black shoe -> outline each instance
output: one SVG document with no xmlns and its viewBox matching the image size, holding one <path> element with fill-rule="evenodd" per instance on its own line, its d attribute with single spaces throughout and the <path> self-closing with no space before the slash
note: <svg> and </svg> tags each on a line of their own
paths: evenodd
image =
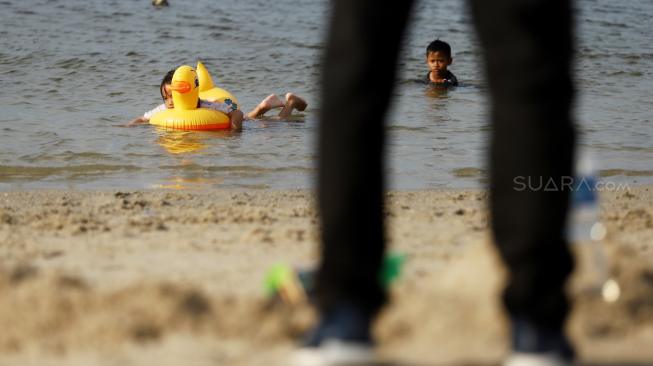
<svg viewBox="0 0 653 366">
<path fill-rule="evenodd" d="M 544 327 L 524 319 L 520 318 L 514 318 L 511 320 L 512 332 L 512 352 L 508 358 L 504 361 L 504 366 L 571 366 L 575 357 L 573 348 L 564 333 L 562 329 Z"/>
<path fill-rule="evenodd" d="M 293 352 L 289 363 L 293 366 L 325 366 L 348 365 L 369 365 L 374 362 L 373 343 L 370 330 L 372 316 L 356 307 L 347 305 L 337 307 L 323 315 L 318 325 L 309 335 L 301 347 Z"/>
</svg>

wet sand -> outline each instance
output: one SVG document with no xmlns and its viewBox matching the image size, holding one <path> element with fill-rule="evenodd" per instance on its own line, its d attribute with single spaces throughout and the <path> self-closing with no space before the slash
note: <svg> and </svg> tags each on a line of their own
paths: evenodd
<svg viewBox="0 0 653 366">
<path fill-rule="evenodd" d="M 208 192 L 119 192 L 41 191 L 0 193 L 0 365 L 281 365 L 294 340 L 311 324 L 314 315 L 308 306 L 290 307 L 272 303 L 264 297 L 263 280 L 266 271 L 274 262 L 308 266 L 316 262 L 318 229 L 313 195 L 306 191 L 269 191 L 253 192 L 217 190 Z M 393 288 L 391 305 L 384 311 L 376 328 L 382 358 L 399 365 L 495 365 L 507 351 L 505 320 L 497 299 L 504 273 L 491 246 L 484 191 L 445 190 L 389 192 L 387 212 L 389 245 L 409 256 L 403 275 Z M 606 303 L 579 278 L 570 289 L 577 302 L 568 327 L 586 365 L 653 365 L 653 252 L 653 186 L 644 186 L 603 194 L 602 213 L 608 234 L 602 245 L 609 258 L 611 272 L 622 288 L 618 301 Z"/>
</svg>

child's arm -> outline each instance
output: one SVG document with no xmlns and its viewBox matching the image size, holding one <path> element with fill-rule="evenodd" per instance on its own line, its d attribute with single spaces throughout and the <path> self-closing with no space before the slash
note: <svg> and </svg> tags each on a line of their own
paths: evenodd
<svg viewBox="0 0 653 366">
<path fill-rule="evenodd" d="M 125 126 L 130 127 L 131 127 L 136 125 L 148 123 L 149 122 L 149 118 L 145 118 L 144 116 L 133 119 L 132 121 L 131 121 Z"/>
<path fill-rule="evenodd" d="M 130 127 L 135 125 L 148 123 L 151 117 L 155 114 L 159 112 L 167 109 L 165 105 L 166 104 L 162 104 L 149 111 L 144 113 L 144 115 L 133 120 L 129 122 L 126 126 Z"/>
<path fill-rule="evenodd" d="M 231 128 L 234 131 L 238 131 L 242 130 L 242 125 L 244 117 L 243 113 L 239 110 L 235 110 L 227 114 L 229 115 Z"/>
<path fill-rule="evenodd" d="M 206 108 L 226 113 L 230 120 L 231 129 L 235 131 L 239 131 L 242 129 L 242 125 L 244 117 L 242 111 L 238 110 L 237 104 L 232 102 L 232 101 L 228 99 L 223 102 L 209 102 L 202 100 L 200 102 L 200 107 Z"/>
</svg>

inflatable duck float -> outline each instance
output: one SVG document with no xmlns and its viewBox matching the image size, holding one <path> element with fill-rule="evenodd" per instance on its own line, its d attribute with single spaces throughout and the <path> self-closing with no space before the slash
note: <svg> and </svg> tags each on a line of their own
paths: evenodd
<svg viewBox="0 0 653 366">
<path fill-rule="evenodd" d="M 162 111 L 154 115 L 150 120 L 150 124 L 167 128 L 182 130 L 222 130 L 230 128 L 230 119 L 225 113 L 207 108 L 199 108 L 200 84 L 197 72 L 191 66 L 183 65 L 176 69 L 170 87 L 175 108 Z"/>
<path fill-rule="evenodd" d="M 220 102 L 229 104 L 233 103 L 237 105 L 238 101 L 231 93 L 224 89 L 215 86 L 210 74 L 202 62 L 198 60 L 196 68 L 199 82 L 200 99 L 212 102 Z"/>
</svg>

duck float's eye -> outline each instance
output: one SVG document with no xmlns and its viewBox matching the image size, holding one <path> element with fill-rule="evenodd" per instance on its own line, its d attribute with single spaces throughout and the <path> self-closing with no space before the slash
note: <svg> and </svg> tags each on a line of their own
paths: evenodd
<svg viewBox="0 0 653 366">
<path fill-rule="evenodd" d="M 195 87 L 199 87 L 199 82 L 198 78 L 195 78 Z"/>
</svg>

